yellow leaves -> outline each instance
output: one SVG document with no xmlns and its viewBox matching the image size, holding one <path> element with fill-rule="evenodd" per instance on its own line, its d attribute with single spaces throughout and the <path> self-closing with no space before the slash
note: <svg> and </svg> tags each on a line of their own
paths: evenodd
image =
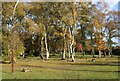
<svg viewBox="0 0 120 81">
<path fill-rule="evenodd" d="M 41 3 L 33 3 L 29 4 L 30 6 L 29 10 L 30 10 L 31 13 L 38 16 L 43 13 L 43 11 L 42 13 L 43 9 L 41 5 Z"/>
<path fill-rule="evenodd" d="M 106 46 L 104 41 L 101 39 L 99 39 L 98 42 L 98 50 L 103 50 L 107 49 L 107 46 Z"/>
<path fill-rule="evenodd" d="M 7 18 L 8 18 L 13 15 L 13 5 L 14 4 L 5 2 L 3 3 L 2 4 L 2 15 L 3 15 Z"/>
<path fill-rule="evenodd" d="M 101 24 L 102 28 L 105 24 L 103 21 Z"/>
<path fill-rule="evenodd" d="M 86 23 L 82 20 L 80 20 L 80 23 L 82 24 Z"/>
<path fill-rule="evenodd" d="M 29 18 L 25 18 L 22 22 L 26 27 L 30 27 L 34 26 L 35 22 L 31 19 Z"/>
<path fill-rule="evenodd" d="M 75 35 L 79 35 L 77 34 L 79 33 L 76 29 L 74 33 Z"/>
<path fill-rule="evenodd" d="M 98 44 L 101 44 L 99 45 L 104 44 L 104 41 L 101 39 L 99 39 Z"/>
<path fill-rule="evenodd" d="M 44 24 L 42 23 L 40 23 L 38 24 L 39 28 L 44 28 Z"/>
<path fill-rule="evenodd" d="M 62 33 L 54 32 L 54 35 L 57 37 L 64 37 L 64 34 Z"/>
<path fill-rule="evenodd" d="M 78 42 L 74 41 L 74 45 L 78 44 L 76 43 Z"/>
<path fill-rule="evenodd" d="M 77 18 L 77 12 L 75 11 L 73 13 L 75 18 L 76 16 Z"/>
<path fill-rule="evenodd" d="M 33 27 L 29 27 L 28 29 L 30 33 L 31 31 L 31 33 L 35 31 L 36 29 L 36 28 L 32 26 Z"/>
<path fill-rule="evenodd" d="M 69 39 L 72 40 L 72 35 L 69 35 Z"/>
<path fill-rule="evenodd" d="M 25 9 L 24 3 L 19 3 L 16 9 L 16 13 L 18 13 L 16 15 L 20 17 L 24 17 L 26 15 L 25 11 L 24 7 Z"/>
<path fill-rule="evenodd" d="M 94 23 L 96 27 L 99 27 L 99 23 L 98 20 L 94 20 Z"/>
<path fill-rule="evenodd" d="M 77 13 L 75 9 L 73 11 L 74 21 L 76 21 L 77 15 Z"/>
<path fill-rule="evenodd" d="M 5 3 L 7 2 L 1 4 L 3 4 L 3 9 L 2 14 L 7 18 L 11 18 L 9 17 L 13 15 L 13 11 L 15 4 L 16 3 Z M 19 3 L 15 11 L 15 16 L 17 16 L 22 17 L 26 15 L 25 11 L 24 7 L 25 9 L 24 3 L 20 2 L 22 3 Z"/>
<path fill-rule="evenodd" d="M 74 24 L 74 20 L 72 18 L 69 22 L 70 25 L 73 25 Z"/>
<path fill-rule="evenodd" d="M 72 25 L 75 24 L 76 21 L 76 18 L 77 18 L 77 11 L 73 7 L 71 7 L 72 10 L 69 10 L 69 12 L 67 11 L 67 13 L 62 16 L 62 20 L 64 20 L 68 25 Z M 69 13 L 70 12 L 70 13 Z"/>
</svg>

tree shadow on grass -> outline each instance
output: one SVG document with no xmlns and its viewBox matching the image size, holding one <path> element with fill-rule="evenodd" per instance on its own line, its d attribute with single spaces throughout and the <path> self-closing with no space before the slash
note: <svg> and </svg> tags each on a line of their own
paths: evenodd
<svg viewBox="0 0 120 81">
<path fill-rule="evenodd" d="M 87 69 L 85 70 L 83 69 L 83 70 L 75 69 L 75 68 L 72 68 L 70 66 L 66 68 L 65 66 L 63 69 L 62 67 L 53 67 L 53 66 L 50 67 L 50 66 L 49 67 L 46 67 L 44 66 L 44 67 L 43 66 L 34 66 L 34 65 L 23 65 L 24 67 L 33 67 L 33 68 L 44 68 L 44 69 L 53 69 L 53 70 L 66 70 L 66 71 L 105 72 L 107 73 L 107 72 L 116 72 L 116 73 L 120 73 L 120 71 L 88 70 Z M 70 68 L 69 67 L 70 67 Z"/>
<path fill-rule="evenodd" d="M 0 61 L 0 64 L 10 64 L 12 62 L 8 61 Z"/>
<path fill-rule="evenodd" d="M 105 72 L 106 73 L 111 72 L 120 73 L 120 71 L 109 71 L 97 70 L 79 70 L 71 69 L 67 69 L 65 70 L 75 71 L 79 71 L 92 72 Z"/>
<path fill-rule="evenodd" d="M 41 68 L 45 68 L 43 66 L 39 66 L 29 65 L 22 65 L 22 67 L 30 67 Z"/>
<path fill-rule="evenodd" d="M 67 65 L 73 65 L 86 66 L 120 66 L 120 62 L 112 62 L 106 63 L 108 62 L 103 63 L 91 62 L 87 63 L 60 63 L 58 64 Z"/>
</svg>

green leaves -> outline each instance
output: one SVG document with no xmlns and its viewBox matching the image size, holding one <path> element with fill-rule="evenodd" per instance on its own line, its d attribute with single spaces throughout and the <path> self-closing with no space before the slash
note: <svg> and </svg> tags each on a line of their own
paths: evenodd
<svg viewBox="0 0 120 81">
<path fill-rule="evenodd" d="M 12 48 L 14 48 L 14 52 L 15 56 L 20 56 L 18 55 L 23 54 L 25 49 L 23 43 L 20 39 L 18 35 L 16 34 L 10 34 L 9 36 L 5 35 L 1 36 L 3 37 L 2 49 L 3 47 L 2 52 L 3 54 L 3 58 L 9 60 L 10 62 L 11 58 L 10 59 L 11 55 L 12 51 L 11 53 Z"/>
<path fill-rule="evenodd" d="M 21 3 L 19 3 L 16 9 L 16 13 L 15 16 L 18 17 L 22 17 L 22 18 L 26 15 L 26 11 L 27 11 L 25 7 L 26 7 L 22 1 Z"/>
<path fill-rule="evenodd" d="M 4 42 L 4 50 L 7 50 L 12 48 L 7 48 L 7 45 L 10 45 L 10 47 L 14 46 L 15 48 L 15 53 L 18 54 L 24 51 L 24 48 L 32 52 L 34 51 L 38 51 L 40 48 L 40 41 L 42 40 L 44 41 L 45 39 L 40 39 L 46 35 L 46 41 L 47 39 L 48 41 L 48 45 L 49 49 L 53 49 L 57 46 L 54 45 L 57 44 L 58 45 L 58 49 L 62 50 L 64 46 L 63 42 L 67 44 L 73 40 L 74 39 L 73 35 L 75 35 L 74 46 L 76 42 L 77 43 L 82 43 L 82 44 L 85 49 L 83 50 L 87 50 L 86 46 L 93 48 L 96 44 L 99 47 L 98 41 L 103 41 L 103 38 L 105 38 L 105 35 L 108 34 L 110 39 L 116 37 L 117 35 L 115 34 L 117 30 L 116 27 L 116 23 L 117 23 L 113 17 L 107 20 L 106 22 L 106 15 L 111 16 L 115 15 L 117 13 L 107 13 L 107 5 L 99 3 L 98 5 L 94 4 L 90 2 L 79 2 L 75 3 L 71 2 L 67 2 L 63 3 L 64 2 L 56 3 L 57 2 L 51 3 L 43 3 L 36 2 L 38 3 L 27 3 L 27 6 L 23 3 L 19 3 L 16 9 L 15 14 L 14 21 L 11 21 L 11 20 L 13 13 L 13 9 L 15 5 L 15 3 L 3 3 L 3 10 L 2 14 L 3 20 L 2 22 L 3 26 Z M 5 54 L 10 53 L 10 52 L 5 51 Z M 101 45 L 106 45 L 106 42 Z M 5 40 L 7 40 L 8 38 L 9 42 Z M 61 44 L 59 47 L 59 43 Z M 14 36 L 15 38 L 11 37 Z M 14 33 L 11 32 L 15 31 L 14 32 Z M 66 48 L 67 50 L 67 45 Z"/>
<path fill-rule="evenodd" d="M 4 17 L 8 19 L 9 18 L 11 18 L 9 17 L 13 15 L 13 8 L 15 7 L 12 7 L 16 4 L 14 3 L 9 3 L 5 2 L 3 3 L 2 4 L 2 9 L 3 7 L 2 14 L 3 16 L 4 14 Z"/>
</svg>

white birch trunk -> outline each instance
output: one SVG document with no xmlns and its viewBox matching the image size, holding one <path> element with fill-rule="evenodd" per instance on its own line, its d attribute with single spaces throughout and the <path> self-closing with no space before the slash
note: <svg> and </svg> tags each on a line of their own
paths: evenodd
<svg viewBox="0 0 120 81">
<path fill-rule="evenodd" d="M 73 26 L 72 35 L 72 42 L 71 47 L 72 45 L 72 62 L 74 62 L 75 61 L 74 56 L 75 56 L 74 49 L 74 45 L 73 47 L 74 43 L 74 28 Z"/>
<path fill-rule="evenodd" d="M 62 55 L 62 59 L 65 59 L 66 49 L 65 37 L 65 33 L 64 35 L 64 39 L 63 42 L 64 42 L 63 46 L 64 44 L 63 49 L 64 47 Z"/>
<path fill-rule="evenodd" d="M 99 58 L 101 58 L 101 50 L 99 50 Z"/>
<path fill-rule="evenodd" d="M 68 44 L 68 50 L 69 52 L 68 57 L 70 60 L 70 41 Z"/>
<path fill-rule="evenodd" d="M 47 39 L 46 28 L 45 29 L 45 42 L 46 54 L 46 59 L 49 59 L 49 55 L 48 46 Z"/>
<path fill-rule="evenodd" d="M 65 48 L 62 56 L 62 59 L 65 59 Z"/>
<path fill-rule="evenodd" d="M 44 37 L 42 37 L 41 40 L 41 49 L 40 58 L 44 59 L 43 56 L 43 48 L 44 50 L 43 41 Z"/>
</svg>

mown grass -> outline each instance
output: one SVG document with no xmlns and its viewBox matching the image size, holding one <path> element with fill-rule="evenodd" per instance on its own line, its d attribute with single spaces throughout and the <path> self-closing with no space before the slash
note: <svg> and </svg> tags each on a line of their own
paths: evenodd
<svg viewBox="0 0 120 81">
<path fill-rule="evenodd" d="M 22 58 L 17 60 L 17 64 L 16 62 L 15 67 L 14 74 L 11 74 L 11 64 L 2 64 L 2 78 L 5 79 L 118 79 L 119 77 L 119 71 L 118 73 L 119 66 L 119 62 L 118 57 L 115 56 L 111 58 L 110 57 L 104 58 L 98 59 L 100 58 L 94 58 L 95 59 L 95 62 L 92 62 L 91 59 L 94 59 L 91 57 L 87 57 L 89 56 L 83 57 L 78 57 L 74 63 L 70 62 L 65 61 L 67 60 L 62 60 L 58 57 L 59 58 L 55 58 L 55 56 L 50 56 L 52 57 L 48 60 L 44 60 L 44 61 L 39 59 L 39 57 L 29 57 L 25 59 Z M 21 72 L 22 67 L 23 68 L 27 68 L 32 71 L 30 72 Z"/>
</svg>

